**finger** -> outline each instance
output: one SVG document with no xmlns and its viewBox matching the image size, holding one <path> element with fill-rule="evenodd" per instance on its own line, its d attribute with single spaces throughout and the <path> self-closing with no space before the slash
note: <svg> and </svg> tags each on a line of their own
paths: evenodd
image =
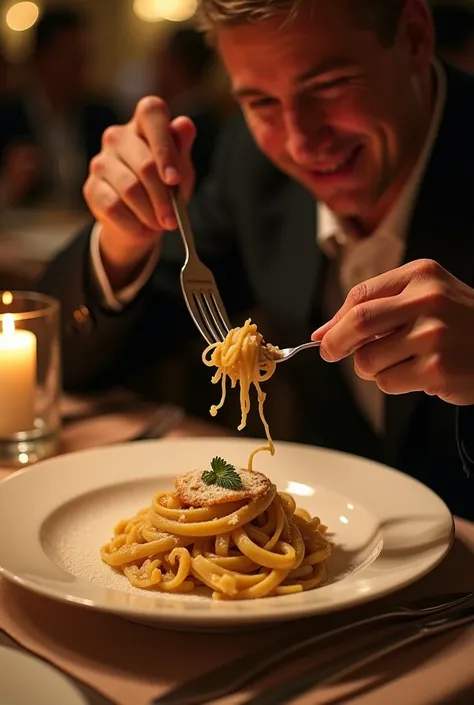
<svg viewBox="0 0 474 705">
<path fill-rule="evenodd" d="M 101 157 L 92 159 L 90 167 L 91 175 L 108 183 L 124 203 L 142 224 L 151 230 L 160 231 L 161 226 L 155 214 L 154 208 L 147 192 L 137 175 L 128 165 L 116 157 L 107 159 Z M 131 161 L 135 161 L 132 156 Z"/>
<path fill-rule="evenodd" d="M 378 374 L 386 369 L 396 366 L 416 355 L 406 336 L 406 328 L 402 328 L 391 334 L 375 341 L 367 343 L 354 352 L 354 369 L 357 375 L 364 380 L 371 381 L 375 380 Z"/>
<path fill-rule="evenodd" d="M 373 381 L 382 371 L 414 357 L 427 357 L 439 351 L 447 327 L 442 322 L 434 318 L 425 319 L 417 319 L 412 326 L 408 325 L 387 336 L 362 346 L 354 354 L 354 368 L 360 378 Z"/>
<path fill-rule="evenodd" d="M 150 96 L 141 100 L 138 105 L 133 121 L 139 135 L 145 139 L 153 155 L 161 180 L 168 186 L 174 186 L 181 182 L 180 168 L 181 164 L 181 158 L 170 128 L 170 118 L 168 108 L 162 99 Z"/>
<path fill-rule="evenodd" d="M 348 356 L 364 345 L 376 338 L 384 337 L 407 325 L 412 317 L 416 315 L 416 306 L 411 305 L 401 297 L 391 297 L 363 303 L 352 309 L 324 335 L 321 345 L 321 355 L 327 362 L 336 362 Z"/>
<path fill-rule="evenodd" d="M 128 166 L 145 189 L 154 213 L 155 223 L 154 228 L 173 229 L 177 227 L 173 209 L 169 198 L 168 189 L 163 183 L 159 175 L 155 160 L 147 143 L 131 129 L 126 128 L 119 131 L 109 129 L 104 135 L 103 142 L 105 147 L 104 152 L 93 160 L 91 167 L 99 163 L 109 160 L 115 164 L 117 158 Z M 109 179 L 113 179 L 112 172 L 115 166 L 111 164 L 108 169 Z"/>
<path fill-rule="evenodd" d="M 416 357 L 403 362 L 380 373 L 375 379 L 378 386 L 384 393 L 391 395 L 398 395 L 412 392 L 423 391 L 423 377 L 424 359 Z"/>
<path fill-rule="evenodd" d="M 343 305 L 331 320 L 317 330 L 311 338 L 315 341 L 321 341 L 326 333 L 338 323 L 348 313 L 354 308 L 366 302 L 381 298 L 393 297 L 402 294 L 411 283 L 419 283 L 431 278 L 442 278 L 448 273 L 435 262 L 430 260 L 417 260 L 363 282 L 354 287 L 349 293 Z"/>
<path fill-rule="evenodd" d="M 150 243 L 156 240 L 157 235 L 156 231 L 152 230 L 147 227 L 138 219 L 134 213 L 123 201 L 114 189 L 108 183 L 92 175 L 87 179 L 84 189 L 84 195 L 90 209 L 95 218 L 100 222 L 109 224 L 120 230 L 124 230 L 133 235 L 137 244 L 142 245 L 144 240 L 148 239 Z"/>
</svg>

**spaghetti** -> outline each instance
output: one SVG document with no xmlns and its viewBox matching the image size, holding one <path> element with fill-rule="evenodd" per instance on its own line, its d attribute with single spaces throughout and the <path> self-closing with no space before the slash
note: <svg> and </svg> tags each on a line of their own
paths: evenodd
<svg viewBox="0 0 474 705">
<path fill-rule="evenodd" d="M 210 412 L 211 416 L 215 416 L 225 403 L 228 377 L 231 381 L 231 387 L 235 388 L 238 382 L 240 386 L 241 423 L 238 427 L 239 432 L 245 428 L 250 407 L 250 388 L 253 383 L 257 392 L 259 415 L 264 427 L 268 444 L 253 451 L 249 459 L 248 470 L 252 469 L 254 456 L 258 453 L 267 450 L 273 455 L 275 451 L 268 424 L 265 418 L 263 409 L 266 395 L 261 388 L 261 383 L 271 378 L 275 372 L 278 349 L 264 343 L 263 336 L 257 331 L 257 326 L 248 319 L 243 327 L 232 329 L 223 342 L 215 343 L 207 347 L 202 356 L 204 364 L 210 367 L 217 367 L 217 371 L 211 381 L 216 384 L 221 382 L 222 388 L 221 400 L 218 404 L 211 407 Z"/>
<path fill-rule="evenodd" d="M 212 590 L 212 598 L 218 600 L 242 600 L 297 593 L 319 587 L 326 577 L 326 565 L 331 553 L 331 545 L 325 537 L 326 529 L 317 518 L 313 518 L 304 510 L 297 508 L 294 499 L 267 481 L 264 491 L 256 498 L 233 501 L 233 491 L 219 491 L 225 495 L 216 499 L 216 488 L 209 488 L 209 506 L 184 506 L 178 491 L 159 493 L 153 498 L 151 506 L 116 525 L 113 539 L 101 548 L 101 558 L 109 565 L 121 570 L 134 587 L 172 593 L 192 593 L 199 587 L 206 586 Z M 248 475 L 265 477 L 259 473 L 242 470 L 239 474 L 248 487 Z M 195 484 L 196 472 L 188 476 Z"/>
</svg>

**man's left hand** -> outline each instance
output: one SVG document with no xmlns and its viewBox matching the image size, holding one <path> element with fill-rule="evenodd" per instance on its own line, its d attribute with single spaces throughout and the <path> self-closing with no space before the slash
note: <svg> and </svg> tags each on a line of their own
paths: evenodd
<svg viewBox="0 0 474 705">
<path fill-rule="evenodd" d="M 474 291 L 432 260 L 418 260 L 364 282 L 352 289 L 342 307 L 332 320 L 313 334 L 313 341 L 321 340 L 321 355 L 327 362 L 336 362 L 353 354 L 356 373 L 363 379 L 375 381 L 381 390 L 388 394 L 398 394 L 421 391 L 456 405 L 474 405 Z"/>
</svg>

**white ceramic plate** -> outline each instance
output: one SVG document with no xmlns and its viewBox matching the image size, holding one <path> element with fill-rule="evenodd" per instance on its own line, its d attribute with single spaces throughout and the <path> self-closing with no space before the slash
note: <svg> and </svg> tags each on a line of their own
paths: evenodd
<svg viewBox="0 0 474 705">
<path fill-rule="evenodd" d="M 366 460 L 313 447 L 279 443 L 274 457 L 264 453 L 257 456 L 256 468 L 269 476 L 279 489 L 292 493 L 300 507 L 304 507 L 327 524 L 337 546 L 332 559 L 330 580 L 324 587 L 300 594 L 237 602 L 215 602 L 204 596 L 166 595 L 132 588 L 126 578 L 100 561 L 99 547 L 110 539 L 117 520 L 134 514 L 140 508 L 149 505 L 155 492 L 172 489 L 174 477 L 196 468 L 205 468 L 216 454 L 240 467 L 246 467 L 248 455 L 255 447 L 255 440 L 218 438 L 151 441 L 104 448 L 57 457 L 7 478 L 0 485 L 0 568 L 5 577 L 46 596 L 137 619 L 186 629 L 205 628 L 218 629 L 283 621 L 341 609 L 363 603 L 402 588 L 429 572 L 448 552 L 454 536 L 453 518 L 444 503 L 426 487 L 398 472 Z"/>
<path fill-rule="evenodd" d="M 86 701 L 68 678 L 54 668 L 39 659 L 15 649 L 0 646 L 0 705 L 55 705 L 87 705 Z"/>
</svg>

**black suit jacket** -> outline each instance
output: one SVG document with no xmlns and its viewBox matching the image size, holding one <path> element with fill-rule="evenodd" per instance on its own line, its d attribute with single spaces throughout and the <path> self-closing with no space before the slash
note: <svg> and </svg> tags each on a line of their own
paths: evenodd
<svg viewBox="0 0 474 705">
<path fill-rule="evenodd" d="M 304 189 L 274 168 L 258 150 L 239 116 L 222 135 L 212 173 L 190 208 L 199 253 L 213 269 L 231 317 L 241 324 L 244 311 L 255 305 L 265 314 L 264 337 L 284 347 L 307 340 L 314 329 L 322 323 L 321 304 L 327 261 L 316 245 L 316 203 Z M 455 430 L 456 409 L 440 400 L 419 393 L 386 397 L 386 438 L 379 440 L 361 415 L 337 365 L 328 365 L 317 355 L 305 353 L 279 369 L 277 377 L 285 377 L 298 405 L 299 423 L 293 440 L 330 447 L 386 462 L 421 480 L 442 496 L 454 513 L 474 519 L 474 488 L 464 472 L 457 446 Z M 179 270 L 184 260 L 179 235 L 170 234 L 154 276 L 136 299 L 119 314 L 102 309 L 90 276 L 89 231 L 83 233 L 51 264 L 41 283 L 42 289 L 61 299 L 63 315 L 63 350 L 66 387 L 80 389 L 126 381 L 132 369 L 154 364 L 162 352 L 178 348 L 195 333 L 179 289 Z M 405 261 L 431 257 L 469 285 L 474 284 L 474 79 L 448 68 L 448 93 L 446 111 L 411 222 Z M 73 314 L 83 304 L 91 311 L 86 325 L 78 323 Z M 276 417 L 280 409 L 272 409 L 271 379 L 268 383 L 267 409 Z"/>
<path fill-rule="evenodd" d="M 84 174 L 78 174 L 78 184 L 84 181 L 87 175 L 87 166 L 91 159 L 100 151 L 102 134 L 107 127 L 119 121 L 119 116 L 112 106 L 101 100 L 95 99 L 85 99 L 78 103 L 75 113 L 80 141 L 84 158 Z M 27 106 L 27 96 L 17 95 L 6 99 L 0 102 L 0 160 L 8 146 L 15 143 L 24 143 L 36 146 L 40 143 L 37 125 Z M 43 174 L 24 199 L 25 204 L 30 204 L 41 198 L 47 192 L 48 184 Z M 78 200 L 82 195 L 78 187 Z"/>
</svg>

